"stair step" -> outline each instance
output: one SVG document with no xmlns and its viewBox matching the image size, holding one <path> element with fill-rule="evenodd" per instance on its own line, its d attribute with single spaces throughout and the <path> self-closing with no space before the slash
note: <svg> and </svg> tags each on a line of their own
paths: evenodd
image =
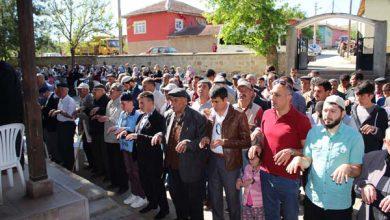
<svg viewBox="0 0 390 220">
<path fill-rule="evenodd" d="M 101 198 L 103 199 L 96 200 L 89 203 L 89 209 L 90 217 L 94 217 L 113 209 L 117 208 L 118 206 L 112 199 L 108 198 Z"/>
<path fill-rule="evenodd" d="M 101 199 L 102 198 L 106 196 L 107 196 L 107 192 L 102 189 L 101 188 L 96 186 L 91 183 L 89 184 L 87 184 L 75 190 L 77 192 L 86 197 L 89 201 L 90 202 Z"/>
</svg>

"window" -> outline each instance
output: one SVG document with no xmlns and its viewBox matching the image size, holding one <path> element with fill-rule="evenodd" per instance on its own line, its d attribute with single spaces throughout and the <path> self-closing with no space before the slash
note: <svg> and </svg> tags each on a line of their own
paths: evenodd
<svg viewBox="0 0 390 220">
<path fill-rule="evenodd" d="M 184 27 L 184 20 L 182 19 L 175 19 L 175 30 L 177 31 L 181 31 Z"/>
<path fill-rule="evenodd" d="M 145 34 L 146 32 L 146 21 L 135 21 L 133 24 L 134 30 L 134 34 Z"/>
</svg>

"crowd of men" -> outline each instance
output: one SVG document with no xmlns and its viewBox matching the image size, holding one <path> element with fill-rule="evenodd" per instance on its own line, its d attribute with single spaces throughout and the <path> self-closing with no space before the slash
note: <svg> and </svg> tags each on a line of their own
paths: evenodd
<svg viewBox="0 0 390 220">
<path fill-rule="evenodd" d="M 390 211 L 390 166 L 386 166 L 390 157 L 385 149 L 390 149 L 390 135 L 387 110 L 390 106 L 390 85 L 383 77 L 372 81 L 363 79 L 363 74 L 358 71 L 349 75 L 341 75 L 339 79 L 325 80 L 317 70 L 299 78 L 297 69 L 292 69 L 289 75 L 279 76 L 274 67 L 270 66 L 259 76 L 252 74 L 234 74 L 230 81 L 225 73 L 217 73 L 211 69 L 198 74 L 190 65 L 185 69 L 156 65 L 152 68 L 134 65 L 114 67 L 105 64 L 99 67 L 82 67 L 77 65 L 64 75 L 61 66 L 43 69 L 37 76 L 42 111 L 45 140 L 51 159 L 70 170 L 74 169 L 73 141 L 75 133 L 82 136 L 84 150 L 88 164 L 95 178 L 101 177 L 110 184 L 107 188 L 116 189 L 119 194 L 131 190 L 131 195 L 123 202 L 143 213 L 159 208 L 156 219 L 164 218 L 169 212 L 166 191 L 167 186 L 173 202 L 177 219 L 203 219 L 203 205 L 207 205 L 212 211 L 213 219 L 223 219 L 226 210 L 231 220 L 246 219 L 298 219 L 300 187 L 304 187 L 304 219 L 352 219 L 352 206 L 356 197 L 361 197 L 364 203 L 359 213 L 359 219 L 387 219 Z M 224 207 L 224 193 L 228 207 Z"/>
</svg>

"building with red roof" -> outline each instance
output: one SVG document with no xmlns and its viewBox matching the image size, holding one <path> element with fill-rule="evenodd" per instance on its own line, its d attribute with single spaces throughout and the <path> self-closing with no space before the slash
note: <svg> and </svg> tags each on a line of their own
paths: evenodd
<svg viewBox="0 0 390 220">
<path fill-rule="evenodd" d="M 218 37 L 221 26 L 217 25 L 209 25 L 203 15 L 204 11 L 180 1 L 172 0 L 166 0 L 129 13 L 125 15 L 127 28 L 128 53 L 133 54 L 137 54 L 145 52 L 151 47 L 168 46 L 176 48 L 178 52 L 211 52 L 212 45 L 218 42 Z"/>
</svg>

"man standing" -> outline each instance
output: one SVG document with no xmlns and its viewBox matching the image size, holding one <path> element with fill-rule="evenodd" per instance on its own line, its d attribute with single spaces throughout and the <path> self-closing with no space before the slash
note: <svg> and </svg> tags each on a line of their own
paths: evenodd
<svg viewBox="0 0 390 220">
<path fill-rule="evenodd" d="M 385 136 L 385 131 L 388 126 L 388 118 L 386 110 L 375 104 L 372 101 L 374 97 L 374 84 L 368 81 L 363 81 L 360 85 L 355 88 L 357 104 L 352 106 L 351 114 L 360 132 L 363 136 L 365 148 L 364 152 L 367 153 L 376 150 L 382 149 L 383 144 L 383 140 Z"/>
<path fill-rule="evenodd" d="M 122 85 L 115 83 L 111 85 L 109 97 L 110 97 L 110 101 L 108 103 L 106 108 L 106 112 L 105 116 L 98 116 L 97 119 L 100 122 L 104 122 L 104 143 L 105 141 L 107 151 L 102 153 L 106 155 L 109 175 L 111 182 L 110 188 L 112 189 L 118 187 L 118 194 L 122 194 L 128 190 L 128 183 L 124 164 L 123 155 L 120 150 L 120 146 L 115 134 L 109 131 L 109 127 L 110 128 L 116 125 L 120 115 L 121 111 L 121 104 L 120 99 L 123 89 Z"/>
<path fill-rule="evenodd" d="M 241 217 L 241 209 L 239 192 L 235 186 L 235 182 L 239 177 L 242 164 L 242 149 L 249 148 L 251 144 L 249 124 L 245 114 L 234 109 L 228 102 L 228 93 L 225 87 L 214 86 L 211 91 L 212 106 L 213 106 L 210 118 L 212 122 L 212 130 L 208 137 L 203 139 L 200 145 L 201 149 L 210 144 L 210 154 L 208 171 L 210 196 L 213 218 L 219 220 L 224 219 L 223 198 L 223 190 L 225 190 L 229 213 L 230 220 L 239 220 Z"/>
<path fill-rule="evenodd" d="M 58 121 L 57 134 L 57 141 L 58 139 L 57 145 L 61 156 L 63 160 L 63 166 L 69 170 L 73 170 L 74 160 L 74 154 L 73 143 L 74 143 L 73 139 L 75 132 L 75 124 L 73 114 L 76 110 L 76 102 L 68 94 L 69 90 L 68 85 L 64 83 L 61 83 L 56 86 L 59 88 L 59 97 L 60 97 L 57 110 L 52 112 L 51 116 L 56 116 Z"/>
<path fill-rule="evenodd" d="M 280 207 L 282 207 L 284 220 L 297 220 L 299 211 L 298 196 L 300 183 L 298 174 L 290 174 L 285 171 L 288 162 L 295 156 L 300 155 L 308 132 L 311 126 L 308 118 L 291 106 L 293 90 L 285 81 L 276 81 L 270 93 L 271 96 L 272 108 L 264 112 L 260 130 L 264 138 L 259 146 L 255 145 L 250 148 L 249 157 L 253 158 L 256 153 L 262 152 L 262 162 L 260 175 L 263 194 L 263 201 L 266 220 L 280 220 Z"/>
<path fill-rule="evenodd" d="M 335 79 L 330 79 L 329 81 L 331 84 L 331 88 L 332 88 L 330 92 L 330 95 L 337 95 L 344 99 L 345 99 L 345 94 L 344 94 L 338 90 L 339 86 L 339 84 L 337 80 Z"/>
<path fill-rule="evenodd" d="M 105 180 L 108 180 L 108 172 L 106 172 L 105 160 L 107 153 L 106 155 L 107 150 L 104 141 L 104 122 L 99 122 L 97 119 L 101 116 L 105 116 L 106 112 L 106 108 L 109 101 L 107 94 L 106 96 L 105 85 L 99 84 L 94 87 L 93 92 L 94 99 L 93 103 L 93 107 L 90 113 L 90 132 L 92 139 L 92 149 L 93 157 L 96 162 L 95 165 L 97 166 L 95 167 L 96 173 L 93 175 L 96 177 L 106 175 Z"/>
<path fill-rule="evenodd" d="M 202 182 L 203 172 L 205 165 L 205 152 L 199 148 L 200 141 L 206 134 L 206 118 L 199 113 L 188 106 L 188 95 L 185 89 L 181 88 L 176 88 L 169 92 L 172 106 L 172 111 L 168 111 L 165 117 L 167 129 L 162 133 L 157 133 L 151 143 L 165 143 L 165 163 L 168 170 L 168 177 L 169 189 L 176 211 L 177 219 L 203 219 L 202 194 Z"/>
<path fill-rule="evenodd" d="M 92 150 L 91 143 L 92 141 L 89 130 L 89 114 L 93 106 L 93 98 L 90 92 L 89 85 L 85 83 L 80 83 L 78 87 L 77 86 L 78 93 L 80 100 L 80 106 L 76 111 L 74 114 L 74 118 L 79 117 L 78 130 L 81 135 L 82 133 L 83 149 L 86 155 L 88 162 L 88 168 L 92 169 L 96 166 L 94 164 L 95 162 L 92 154 Z M 92 170 L 93 172 L 96 170 Z"/>
<path fill-rule="evenodd" d="M 364 152 L 364 146 L 362 136 L 354 129 L 341 122 L 345 114 L 345 104 L 343 99 L 335 94 L 325 99 L 322 113 L 323 115 L 324 125 L 313 127 L 308 133 L 305 145 L 303 156 L 295 157 L 290 163 L 287 168 L 287 172 L 293 174 L 306 169 L 310 166 L 308 176 L 308 181 L 305 190 L 306 196 L 304 204 L 304 220 L 325 220 L 329 219 L 336 220 L 348 220 L 352 219 L 351 194 L 353 178 L 360 175 L 362 160 Z"/>
<path fill-rule="evenodd" d="M 211 82 L 206 79 L 202 79 L 204 80 L 200 80 L 197 85 L 198 89 L 199 98 L 195 100 L 192 104 L 192 108 L 200 113 L 207 109 L 211 109 L 211 107 L 212 107 L 210 98 L 209 93 L 210 90 L 212 85 Z"/>
<path fill-rule="evenodd" d="M 53 162 L 59 163 L 62 161 L 57 144 L 58 143 L 57 138 L 57 129 L 58 121 L 56 117 L 50 117 L 50 114 L 52 114 L 52 112 L 57 110 L 59 101 L 59 90 L 61 90 L 57 87 L 49 96 L 46 102 L 42 108 L 42 124 L 44 135 L 45 142 L 48 149 L 48 153 L 49 153 Z"/>
<path fill-rule="evenodd" d="M 302 90 L 301 89 L 301 81 L 298 76 L 298 69 L 296 68 L 291 68 L 290 72 L 290 76 L 293 82 L 293 88 L 297 90 L 298 91 Z"/>
<path fill-rule="evenodd" d="M 326 80 L 322 79 L 317 79 L 319 80 L 315 81 L 313 92 L 313 97 L 314 97 L 311 101 L 307 103 L 307 112 L 311 113 L 312 115 L 315 111 L 315 107 L 316 103 L 320 101 L 324 101 L 330 94 L 331 89 L 332 87 L 330 83 Z"/>
<path fill-rule="evenodd" d="M 160 132 L 163 132 L 165 128 L 164 118 L 155 108 L 153 92 L 142 92 L 139 96 L 139 102 L 141 110 L 144 112 L 135 129 L 135 133 L 130 134 L 126 136 L 126 139 L 134 141 L 137 153 L 137 158 L 139 169 L 139 175 L 142 187 L 149 202 L 147 206 L 140 211 L 140 213 L 146 213 L 160 206 L 160 211 L 155 217 L 155 219 L 162 219 L 169 213 L 169 209 L 164 184 L 165 175 L 163 175 L 163 152 L 161 147 L 158 143 L 153 143 L 152 139 L 154 135 Z"/>
<path fill-rule="evenodd" d="M 163 114 L 164 112 L 162 108 L 165 102 L 165 97 L 158 89 L 157 91 L 156 85 L 154 79 L 147 77 L 149 78 L 145 78 L 142 82 L 143 91 L 147 91 L 152 92 L 154 97 L 154 101 L 155 107 L 160 114 Z"/>
</svg>

